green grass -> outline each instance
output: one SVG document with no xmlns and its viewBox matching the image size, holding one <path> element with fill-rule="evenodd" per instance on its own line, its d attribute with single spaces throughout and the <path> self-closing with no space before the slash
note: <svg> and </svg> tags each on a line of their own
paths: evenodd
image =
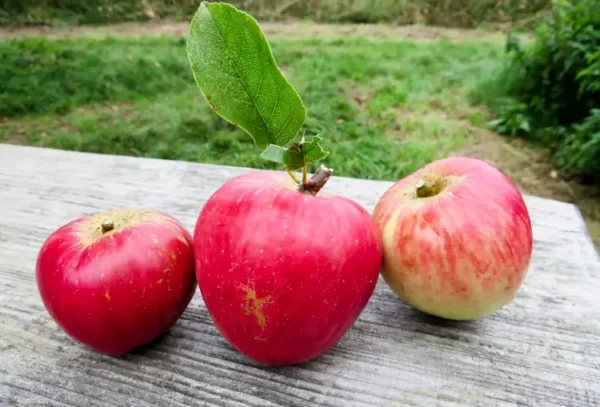
<svg viewBox="0 0 600 407">
<path fill-rule="evenodd" d="M 0 43 L 0 54 L 5 62 L 0 68 L 0 112 L 6 117 L 0 137 L 13 142 L 71 150 L 153 157 L 262 168 L 278 168 L 261 159 L 249 136 L 217 116 L 202 97 L 192 80 L 183 40 L 165 37 L 148 39 L 77 39 L 52 42 L 37 39 Z M 467 124 L 482 125 L 485 121 L 484 113 L 470 106 L 467 94 L 495 68 L 502 57 L 502 47 L 485 43 L 453 43 L 446 41 L 423 43 L 383 40 L 329 38 L 308 40 L 275 40 L 272 44 L 276 60 L 300 94 L 309 111 L 304 130 L 307 135 L 322 134 L 325 148 L 332 153 L 323 163 L 335 169 L 337 175 L 374 179 L 397 179 L 436 159 L 451 153 L 473 139 Z"/>
<path fill-rule="evenodd" d="M 77 105 L 107 100 L 126 101 L 177 91 L 189 85 L 190 72 L 182 59 L 184 39 L 168 39 L 156 41 L 124 41 L 109 39 L 100 42 L 76 40 L 55 43 L 41 39 L 0 44 L 0 95 L 0 115 L 11 116 L 27 113 L 45 113 L 64 112 Z"/>
</svg>

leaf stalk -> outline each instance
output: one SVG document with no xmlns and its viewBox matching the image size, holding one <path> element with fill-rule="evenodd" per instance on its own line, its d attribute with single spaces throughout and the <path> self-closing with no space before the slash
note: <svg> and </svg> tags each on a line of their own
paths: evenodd
<svg viewBox="0 0 600 407">
<path fill-rule="evenodd" d="M 302 168 L 302 184 L 306 184 L 307 182 L 307 165 L 305 162 Z"/>
<path fill-rule="evenodd" d="M 287 171 L 287 172 L 289 175 L 293 180 L 296 184 L 300 184 L 301 182 L 294 174 L 292 171 L 288 170 Z"/>
</svg>

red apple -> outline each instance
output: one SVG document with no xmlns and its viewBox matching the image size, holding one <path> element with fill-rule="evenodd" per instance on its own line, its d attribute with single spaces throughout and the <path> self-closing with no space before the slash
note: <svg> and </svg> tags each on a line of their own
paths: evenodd
<svg viewBox="0 0 600 407">
<path fill-rule="evenodd" d="M 525 277 L 532 253 L 532 228 L 527 208 L 519 191 L 507 176 L 490 164 L 473 158 L 453 157 L 431 163 L 396 183 L 382 196 L 375 209 L 373 215 L 382 236 L 384 259 L 382 275 L 386 282 L 405 302 L 426 313 L 449 319 L 464 320 L 478 319 L 496 311 L 511 301 Z"/>
<path fill-rule="evenodd" d="M 151 341 L 174 325 L 189 303 L 196 289 L 193 248 L 191 236 L 180 223 L 167 214 L 145 209 L 122 209 L 103 213 L 99 213 L 74 220 L 54 231 L 42 246 L 37 259 L 37 283 L 44 304 L 49 313 L 59 326 L 73 338 L 98 351 L 110 354 L 122 354 Z"/>
<path fill-rule="evenodd" d="M 313 195 L 301 192 L 285 173 L 271 172 L 254 172 L 229 180 L 207 201 L 198 218 L 194 234 L 197 280 L 207 308 L 217 328 L 227 341 L 248 357 L 263 364 L 274 365 L 294 364 L 317 357 L 336 344 L 356 320 L 371 296 L 379 275 L 382 255 L 379 235 L 370 214 L 355 202 L 340 196 Z"/>
</svg>

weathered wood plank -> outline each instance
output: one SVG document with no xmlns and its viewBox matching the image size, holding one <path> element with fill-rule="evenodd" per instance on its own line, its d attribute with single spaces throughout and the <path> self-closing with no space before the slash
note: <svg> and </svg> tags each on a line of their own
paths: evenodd
<svg viewBox="0 0 600 407">
<path fill-rule="evenodd" d="M 534 226 L 535 247 L 532 268 L 515 301 L 491 317 L 477 322 L 457 323 L 430 318 L 411 309 L 394 296 L 381 280 L 373 297 L 357 323 L 336 347 L 317 360 L 294 367 L 268 368 L 257 366 L 229 347 L 213 326 L 198 293 L 176 326 L 156 342 L 123 357 L 108 357 L 86 349 L 70 340 L 49 317 L 41 303 L 35 284 L 34 266 L 37 253 L 46 236 L 63 223 L 90 212 L 125 206 L 146 206 L 168 211 L 191 230 L 204 201 L 226 180 L 249 169 L 203 165 L 180 162 L 97 155 L 0 145 L 0 405 L 97 406 L 386 406 L 600 406 L 600 261 L 576 206 L 527 196 Z M 370 211 L 390 183 L 333 177 L 326 190 L 351 197 Z"/>
</svg>

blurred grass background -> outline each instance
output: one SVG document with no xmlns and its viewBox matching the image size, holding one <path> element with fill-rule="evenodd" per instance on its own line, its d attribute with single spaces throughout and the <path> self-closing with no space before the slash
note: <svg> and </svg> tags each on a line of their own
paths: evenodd
<svg viewBox="0 0 600 407">
<path fill-rule="evenodd" d="M 21 119 L 6 121 L 0 139 L 23 137 L 27 143 L 65 149 L 230 164 L 262 168 L 275 168 L 272 163 L 260 159 L 258 150 L 247 135 L 218 117 L 201 97 L 191 75 L 183 38 L 163 37 L 151 39 L 72 39 L 57 41 L 30 39 L 0 43 L 0 77 L 5 79 L 0 96 L 0 116 Z M 443 157 L 472 139 L 466 126 L 485 123 L 485 112 L 469 107 L 468 94 L 482 78 L 487 77 L 501 59 L 502 47 L 481 43 L 453 43 L 449 41 L 418 43 L 406 41 L 331 38 L 327 40 L 274 40 L 271 45 L 277 60 L 302 97 L 309 111 L 304 130 L 308 134 L 323 134 L 325 147 L 332 152 L 325 164 L 336 169 L 336 174 L 371 179 L 396 179 L 435 159 Z M 449 121 L 460 117 L 463 123 Z"/>
<path fill-rule="evenodd" d="M 307 19 L 317 22 L 419 24 L 455 27 L 476 27 L 485 23 L 530 26 L 539 15 L 550 8 L 551 0 L 232 0 L 228 2 L 262 20 Z M 199 5 L 199 0 L 0 0 L 0 24 L 48 24 L 53 25 L 76 24 L 105 24 L 129 21 L 144 21 L 160 18 L 188 21 Z"/>
</svg>

